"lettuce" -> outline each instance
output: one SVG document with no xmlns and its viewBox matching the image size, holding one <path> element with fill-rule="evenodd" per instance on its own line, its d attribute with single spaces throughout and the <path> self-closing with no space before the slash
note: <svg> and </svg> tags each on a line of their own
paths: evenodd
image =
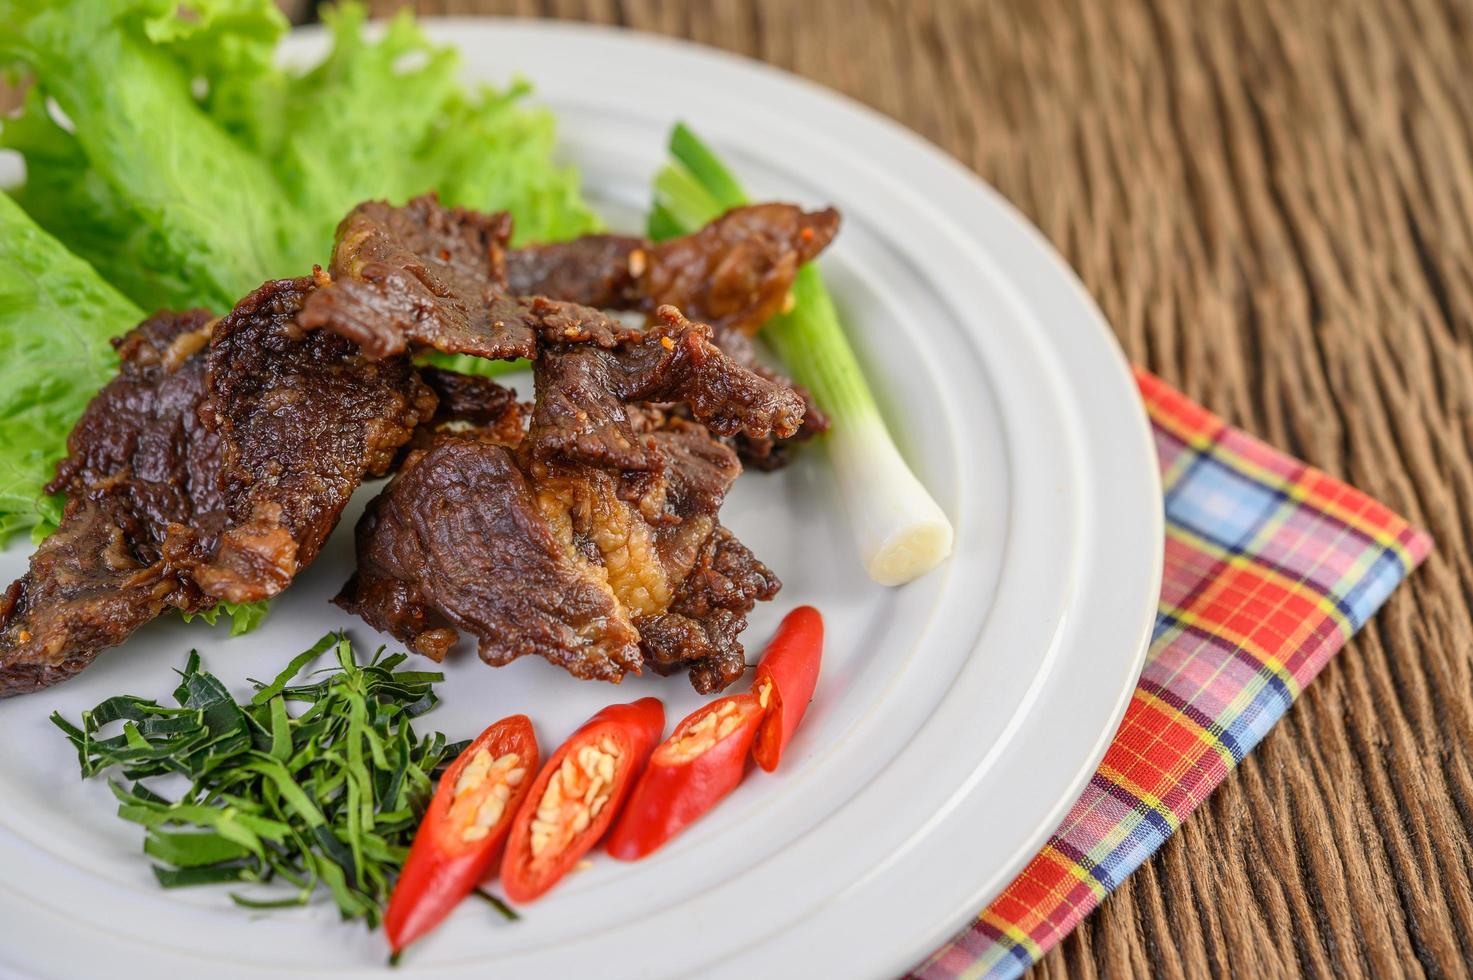
<svg viewBox="0 0 1473 980">
<path fill-rule="evenodd" d="M 378 40 L 368 38 L 362 7 L 348 4 L 326 13 L 334 44 L 325 62 L 304 73 L 277 67 L 274 50 L 286 24 L 269 0 L 0 0 L 0 63 L 34 76 L 34 89 L 21 115 L 0 128 L 0 143 L 21 153 L 29 176 L 15 198 L 39 223 L 145 309 L 203 307 L 222 311 L 265 279 L 301 274 L 329 258 L 334 226 L 352 206 L 369 197 L 398 201 L 434 189 L 449 203 L 514 213 L 520 241 L 564 238 L 597 229 L 598 222 L 579 196 L 576 172 L 553 163 L 554 120 L 549 112 L 525 106 L 526 85 L 514 84 L 504 91 L 463 86 L 457 53 L 431 45 L 407 14 L 392 20 Z"/>
<path fill-rule="evenodd" d="M 289 205 L 266 161 L 247 152 L 209 117 L 194 95 L 188 59 L 171 45 L 151 42 L 146 27 L 158 34 L 174 15 L 158 12 L 159 3 L 110 0 L 0 0 L 0 54 L 22 63 L 35 75 L 35 85 L 69 120 L 72 152 L 87 161 L 80 194 L 63 194 L 34 216 L 145 309 L 205 307 L 223 311 L 261 279 L 306 270 L 315 251 L 302 237 L 288 234 Z M 87 202 L 103 200 L 110 225 L 129 230 L 123 241 L 101 249 L 87 229 Z M 42 101 L 32 98 L 28 114 L 33 124 Z M 22 206 L 36 202 L 38 195 L 21 191 Z M 38 170 L 27 158 L 28 174 Z"/>
<path fill-rule="evenodd" d="M 186 623 L 199 619 L 211 626 L 216 625 L 222 613 L 230 617 L 230 626 L 229 635 L 233 637 L 245 634 L 253 630 L 263 622 L 269 611 L 269 599 L 241 604 L 220 602 L 213 606 L 194 612 L 183 612 L 182 617 Z"/>
<path fill-rule="evenodd" d="M 127 330 L 142 313 L 80 259 L 35 225 L 10 198 L 0 193 L 0 448 L 0 542 L 24 527 L 54 528 L 60 506 L 41 489 L 53 477 L 56 460 L 65 454 L 67 434 L 94 393 L 115 373 L 117 360 L 108 339 Z"/>
<path fill-rule="evenodd" d="M 275 144 L 260 145 L 259 152 L 277 162 L 281 179 L 301 211 L 322 221 L 318 236 L 328 242 L 335 225 L 350 208 L 366 198 L 404 199 L 434 188 L 446 202 L 485 211 L 508 210 L 515 216 L 518 241 L 560 240 L 598 229 L 597 220 L 581 198 L 576 171 L 552 164 L 556 121 L 550 111 L 528 109 L 523 103 L 531 87 L 519 82 L 500 92 L 484 85 L 468 91 L 460 83 L 461 63 L 456 50 L 431 46 L 406 11 L 388 23 L 381 39 L 372 44 L 364 38 L 364 10 L 353 4 L 323 11 L 333 38 L 332 52 L 320 66 L 286 84 L 286 104 L 311 124 L 288 126 Z"/>
</svg>

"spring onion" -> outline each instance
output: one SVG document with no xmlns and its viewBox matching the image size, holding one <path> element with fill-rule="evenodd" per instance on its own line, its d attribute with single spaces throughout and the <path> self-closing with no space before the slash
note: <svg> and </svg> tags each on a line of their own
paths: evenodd
<svg viewBox="0 0 1473 980">
<path fill-rule="evenodd" d="M 762 336 L 798 382 L 805 385 L 832 419 L 833 427 L 825 439 L 843 503 L 865 567 L 873 580 L 886 585 L 902 585 L 929 571 L 951 554 L 954 535 L 948 518 L 907 465 L 894 442 L 848 342 L 831 297 L 818 270 L 810 265 L 800 271 L 793 287 L 791 308 L 764 325 Z M 748 199 L 737 180 L 717 156 L 686 125 L 676 124 L 669 139 L 671 159 L 654 180 L 654 206 L 648 221 L 648 234 L 657 240 L 691 232 Z"/>
<path fill-rule="evenodd" d="M 231 895 L 239 906 L 258 909 L 306 904 L 321 885 L 331 894 L 344 919 L 359 918 L 376 925 L 431 794 L 435 769 L 465 747 L 447 744 L 440 732 L 417 738 L 410 722 L 438 703 L 432 687 L 442 674 L 394 669 L 407 658 L 401 653 L 360 663 L 346 638 L 332 633 L 298 656 L 269 684 L 258 682 L 251 700 L 239 704 L 216 677 L 202 669 L 199 655 L 191 652 L 174 695 L 176 707 L 129 695 L 111 697 L 83 714 L 79 725 L 53 713 L 52 720 L 74 744 L 84 778 L 115 770 L 122 778 L 109 780 L 121 818 L 146 827 L 144 852 L 156 861 L 154 875 L 164 888 L 227 882 L 255 884 L 282 880 L 294 887 L 288 894 Z M 190 788 L 172 801 L 143 781 L 172 775 L 186 777 Z M 337 665 L 293 684 L 306 667 L 331 650 Z M 308 706 L 295 716 L 287 712 L 288 702 Z M 118 735 L 103 732 L 121 722 Z"/>
</svg>

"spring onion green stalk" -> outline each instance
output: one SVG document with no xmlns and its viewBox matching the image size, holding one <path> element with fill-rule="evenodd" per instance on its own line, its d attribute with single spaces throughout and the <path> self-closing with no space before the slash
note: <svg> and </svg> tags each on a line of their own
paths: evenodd
<svg viewBox="0 0 1473 980">
<path fill-rule="evenodd" d="M 764 325 L 762 336 L 797 381 L 805 386 L 833 420 L 832 430 L 824 437 L 845 509 L 866 570 L 875 581 L 887 585 L 902 585 L 929 571 L 950 555 L 954 538 L 951 523 L 899 453 L 848 342 L 831 297 L 817 268 L 811 265 L 801 269 L 793 287 L 791 308 Z M 675 125 L 668 146 L 673 159 L 655 176 L 654 205 L 648 221 L 648 234 L 657 240 L 691 232 L 728 210 L 748 202 L 742 187 L 718 157 L 684 124 Z"/>
<path fill-rule="evenodd" d="M 111 771 L 121 777 L 109 781 L 122 818 L 146 827 L 144 852 L 156 861 L 154 875 L 164 888 L 220 883 L 288 882 L 295 889 L 287 895 L 231 896 L 240 907 L 263 909 L 305 904 L 320 887 L 332 895 L 343 918 L 377 923 L 430 796 L 436 769 L 464 749 L 464 744 L 448 745 L 440 732 L 417 738 L 410 722 L 438 703 L 432 687 L 442 674 L 396 669 L 407 657 L 401 653 L 360 663 L 342 634 L 329 634 L 292 660 L 270 684 L 257 682 L 253 697 L 239 704 L 218 679 L 202 669 L 199 654 L 190 653 L 171 706 L 126 694 L 109 698 L 83 714 L 79 725 L 53 713 L 52 720 L 75 746 L 84 778 Z M 191 787 L 173 801 L 143 781 L 170 774 L 186 777 Z M 331 650 L 336 665 L 295 684 L 301 671 Z M 307 706 L 295 715 L 287 713 L 288 702 Z M 104 732 L 118 723 L 118 735 Z"/>
</svg>

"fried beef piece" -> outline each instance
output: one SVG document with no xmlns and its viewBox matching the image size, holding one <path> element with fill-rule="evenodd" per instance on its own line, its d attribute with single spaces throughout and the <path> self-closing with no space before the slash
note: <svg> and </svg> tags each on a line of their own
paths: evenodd
<svg viewBox="0 0 1473 980">
<path fill-rule="evenodd" d="M 655 247 L 641 278 L 641 290 L 651 303 L 676 305 L 691 318 L 709 323 L 718 330 L 734 329 L 750 335 L 781 310 L 800 267 L 813 259 L 831 242 L 839 227 L 839 214 L 833 209 L 807 213 L 792 205 L 771 203 L 733 209 L 693 234 L 669 240 Z"/>
<path fill-rule="evenodd" d="M 689 318 L 712 325 L 714 343 L 733 359 L 775 383 L 791 385 L 783 376 L 760 364 L 749 336 L 781 309 L 800 266 L 816 257 L 836 235 L 840 216 L 832 209 L 810 213 L 788 204 L 763 204 L 734 209 L 694 234 L 655 244 L 639 238 L 599 235 L 512 251 L 505 257 L 510 287 L 518 294 L 540 294 L 593 306 L 653 311 L 663 304 L 675 305 Z M 802 428 L 782 439 L 739 434 L 734 440 L 744 459 L 762 469 L 776 469 L 787 461 L 787 446 L 828 430 L 828 420 L 804 389 L 794 386 L 806 403 Z"/>
<path fill-rule="evenodd" d="M 376 200 L 359 205 L 339 224 L 330 270 L 333 282 L 313 295 L 299 319 L 303 329 L 327 328 L 358 343 L 367 356 L 381 358 L 421 347 L 494 359 L 530 358 L 535 355 L 538 337 L 611 345 L 628 332 L 622 325 L 597 310 L 544 298 L 516 299 L 506 289 L 504 250 L 511 230 L 510 217 L 504 213 L 488 215 L 459 208 L 443 208 L 433 193 L 416 198 L 400 208 Z"/>
<path fill-rule="evenodd" d="M 675 400 L 727 431 L 791 431 L 798 425 L 801 400 L 733 363 L 709 343 L 707 330 L 664 310 L 660 328 L 610 351 L 567 345 L 546 349 L 535 364 L 537 400 L 529 433 L 517 451 L 465 436 L 440 434 L 428 450 L 413 456 L 358 526 L 359 570 L 336 601 L 429 656 L 441 657 L 463 629 L 477 637 L 482 658 L 495 665 L 534 652 L 580 676 L 615 680 L 642 667 L 640 623 L 656 631 L 662 670 L 694 663 L 693 681 L 708 691 L 729 682 L 741 653 L 735 638 L 752 603 L 775 592 L 778 582 L 762 568 L 763 578 L 718 588 L 714 570 L 727 567 L 716 513 L 741 468 L 735 453 L 702 425 L 645 405 L 651 399 Z"/>
<path fill-rule="evenodd" d="M 439 661 L 457 638 L 456 628 L 477 636 L 481 658 L 500 666 L 526 654 L 539 654 L 578 677 L 616 681 L 640 667 L 638 636 L 599 573 L 567 548 L 543 517 L 526 478 L 507 449 L 484 442 L 450 436 L 411 458 L 385 491 L 372 504 L 357 528 L 358 571 L 335 601 L 379 629 L 390 632 L 417 651 Z"/>
<path fill-rule="evenodd" d="M 48 490 L 70 495 L 59 527 L 33 554 L 28 572 L 0 597 L 0 697 L 28 692 L 65 680 L 91 663 L 102 649 L 122 642 L 139 627 L 172 606 L 192 611 L 210 604 L 171 560 L 170 528 L 188 525 L 198 529 L 197 539 L 207 545 L 225 522 L 224 501 L 217 483 L 216 438 L 202 426 L 197 410 L 204 391 L 204 358 L 197 353 L 209 342 L 212 317 L 204 311 L 153 316 L 115 343 L 120 357 L 120 373 L 94 397 L 68 439 L 69 454 Z"/>
<path fill-rule="evenodd" d="M 590 307 L 608 309 L 638 309 L 646 297 L 639 280 L 653 245 L 645 238 L 605 234 L 594 234 L 563 242 L 538 245 L 507 251 L 505 264 L 509 292 L 521 296 L 541 295 Z"/>
<path fill-rule="evenodd" d="M 684 404 L 695 418 L 720 435 L 743 433 L 754 438 L 793 435 L 802 424 L 804 401 L 789 387 L 760 376 L 736 362 L 712 343 L 709 327 L 690 322 L 671 306 L 656 310 L 657 325 L 638 342 L 628 341 L 612 351 L 589 346 L 556 346 L 543 351 L 536 368 L 537 395 L 529 441 L 535 458 L 544 459 L 555 457 L 626 470 L 648 470 L 655 459 L 635 434 L 624 404 L 631 402 L 672 402 Z"/>
<path fill-rule="evenodd" d="M 437 423 L 461 422 L 477 426 L 498 425 L 509 415 L 517 412 L 520 407 L 516 392 L 487 377 L 465 374 L 432 366 L 419 367 L 420 377 L 434 393 L 438 402 L 433 421 Z"/>
<path fill-rule="evenodd" d="M 692 686 L 702 695 L 720 691 L 740 678 L 746 669 L 745 655 L 738 636 L 747 626 L 746 617 L 758 600 L 771 600 L 782 586 L 778 578 L 724 527 L 718 526 L 709 538 L 666 613 L 637 620 L 643 653 L 656 671 L 664 675 L 689 667 Z"/>
<path fill-rule="evenodd" d="M 315 558 L 350 497 L 365 477 L 384 475 L 418 423 L 431 417 L 437 404 L 433 392 L 421 382 L 407 357 L 370 360 L 348 339 L 331 332 L 303 333 L 294 322 L 319 284 L 312 278 L 270 281 L 247 297 L 216 325 L 208 359 L 207 397 L 200 411 L 220 439 L 221 480 L 228 502 L 229 521 L 209 559 L 192 569 L 193 578 L 207 594 L 238 604 L 276 595 Z"/>
<path fill-rule="evenodd" d="M 620 472 L 567 462 L 544 463 L 533 460 L 527 467 L 540 511 L 566 549 L 598 567 L 621 608 L 631 619 L 659 615 L 670 607 L 717 525 L 716 513 L 741 469 L 733 450 L 713 438 L 703 426 L 673 418 L 661 423 L 666 428 L 640 434 L 656 463 L 650 472 Z"/>
<path fill-rule="evenodd" d="M 776 384 L 789 386 L 804 403 L 803 420 L 797 431 L 787 436 L 755 436 L 745 433 L 737 433 L 731 440 L 744 462 L 764 471 L 772 471 L 782 468 L 790 461 L 791 447 L 829 431 L 830 422 L 826 414 L 820 409 L 809 391 L 759 361 L 751 337 L 737 330 L 728 328 L 716 332 L 714 342 L 735 361 L 748 367 L 754 374 Z"/>
<path fill-rule="evenodd" d="M 773 381 L 790 384 L 782 375 L 760 364 L 750 338 L 769 319 L 781 311 L 800 267 L 815 258 L 832 240 L 838 229 L 839 215 L 833 208 L 809 213 L 787 204 L 763 204 L 732 210 L 694 234 L 670 240 L 656 247 L 642 280 L 644 291 L 655 302 L 676 304 L 689 317 L 713 325 L 716 343 L 735 359 Z M 787 463 L 787 447 L 827 431 L 830 423 L 805 388 L 794 386 L 805 402 L 804 422 L 798 432 L 773 438 L 742 434 L 735 443 L 744 460 L 761 469 L 776 469 Z"/>
<path fill-rule="evenodd" d="M 317 283 L 301 279 L 266 283 L 218 322 L 205 312 L 153 316 L 118 342 L 120 373 L 96 395 L 68 439 L 69 455 L 49 489 L 69 494 L 61 525 L 36 551 L 29 571 L 0 598 L 0 695 L 23 693 L 66 679 L 170 606 L 193 612 L 224 599 L 240 603 L 274 595 L 314 558 L 363 476 L 383 473 L 418 422 L 434 413 L 435 395 L 420 382 L 406 358 L 369 362 L 348 339 L 329 333 L 302 334 L 292 320 Z"/>
<path fill-rule="evenodd" d="M 839 214 L 832 209 L 808 213 L 791 204 L 769 203 L 735 208 L 693 234 L 657 243 L 633 236 L 593 235 L 565 242 L 536 245 L 506 253 L 505 264 L 510 291 L 517 295 L 541 295 L 593 307 L 653 311 L 662 305 L 673 305 L 694 320 L 709 324 L 718 331 L 733 329 L 751 335 L 781 309 L 799 268 L 816 257 L 830 243 L 838 230 Z"/>
<path fill-rule="evenodd" d="M 483 376 L 469 375 L 429 366 L 419 368 L 420 376 L 438 398 L 437 409 L 429 424 L 420 424 L 409 446 L 414 449 L 428 449 L 439 433 L 453 433 L 513 448 L 522 441 L 532 406 L 520 402 L 515 391 Z"/>
<path fill-rule="evenodd" d="M 657 672 L 668 674 L 688 667 L 694 689 L 704 694 L 720 690 L 740 678 L 745 669 L 744 652 L 738 638 L 756 601 L 773 598 L 782 584 L 716 517 L 726 493 L 742 469 L 733 451 L 700 426 L 675 417 L 649 419 L 645 422 L 660 427 L 648 436 L 655 443 L 663 465 L 657 485 L 639 499 L 640 509 L 653 524 L 666 581 L 677 583 L 663 609 L 635 620 L 644 654 Z"/>
</svg>

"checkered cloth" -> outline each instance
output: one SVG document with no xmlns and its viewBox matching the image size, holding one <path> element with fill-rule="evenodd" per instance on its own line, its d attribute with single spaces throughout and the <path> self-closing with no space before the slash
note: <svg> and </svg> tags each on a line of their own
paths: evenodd
<svg viewBox="0 0 1473 980">
<path fill-rule="evenodd" d="M 1145 668 L 1113 744 L 1066 820 L 1018 878 L 962 932 L 914 972 L 920 978 L 1014 978 L 1056 944 L 1159 847 L 1281 717 L 1301 691 L 1431 549 L 1431 538 L 1365 495 L 1233 429 L 1154 377 L 1136 373 L 1152 423 L 1166 496 L 1165 570 L 1158 616 Z"/>
</svg>

